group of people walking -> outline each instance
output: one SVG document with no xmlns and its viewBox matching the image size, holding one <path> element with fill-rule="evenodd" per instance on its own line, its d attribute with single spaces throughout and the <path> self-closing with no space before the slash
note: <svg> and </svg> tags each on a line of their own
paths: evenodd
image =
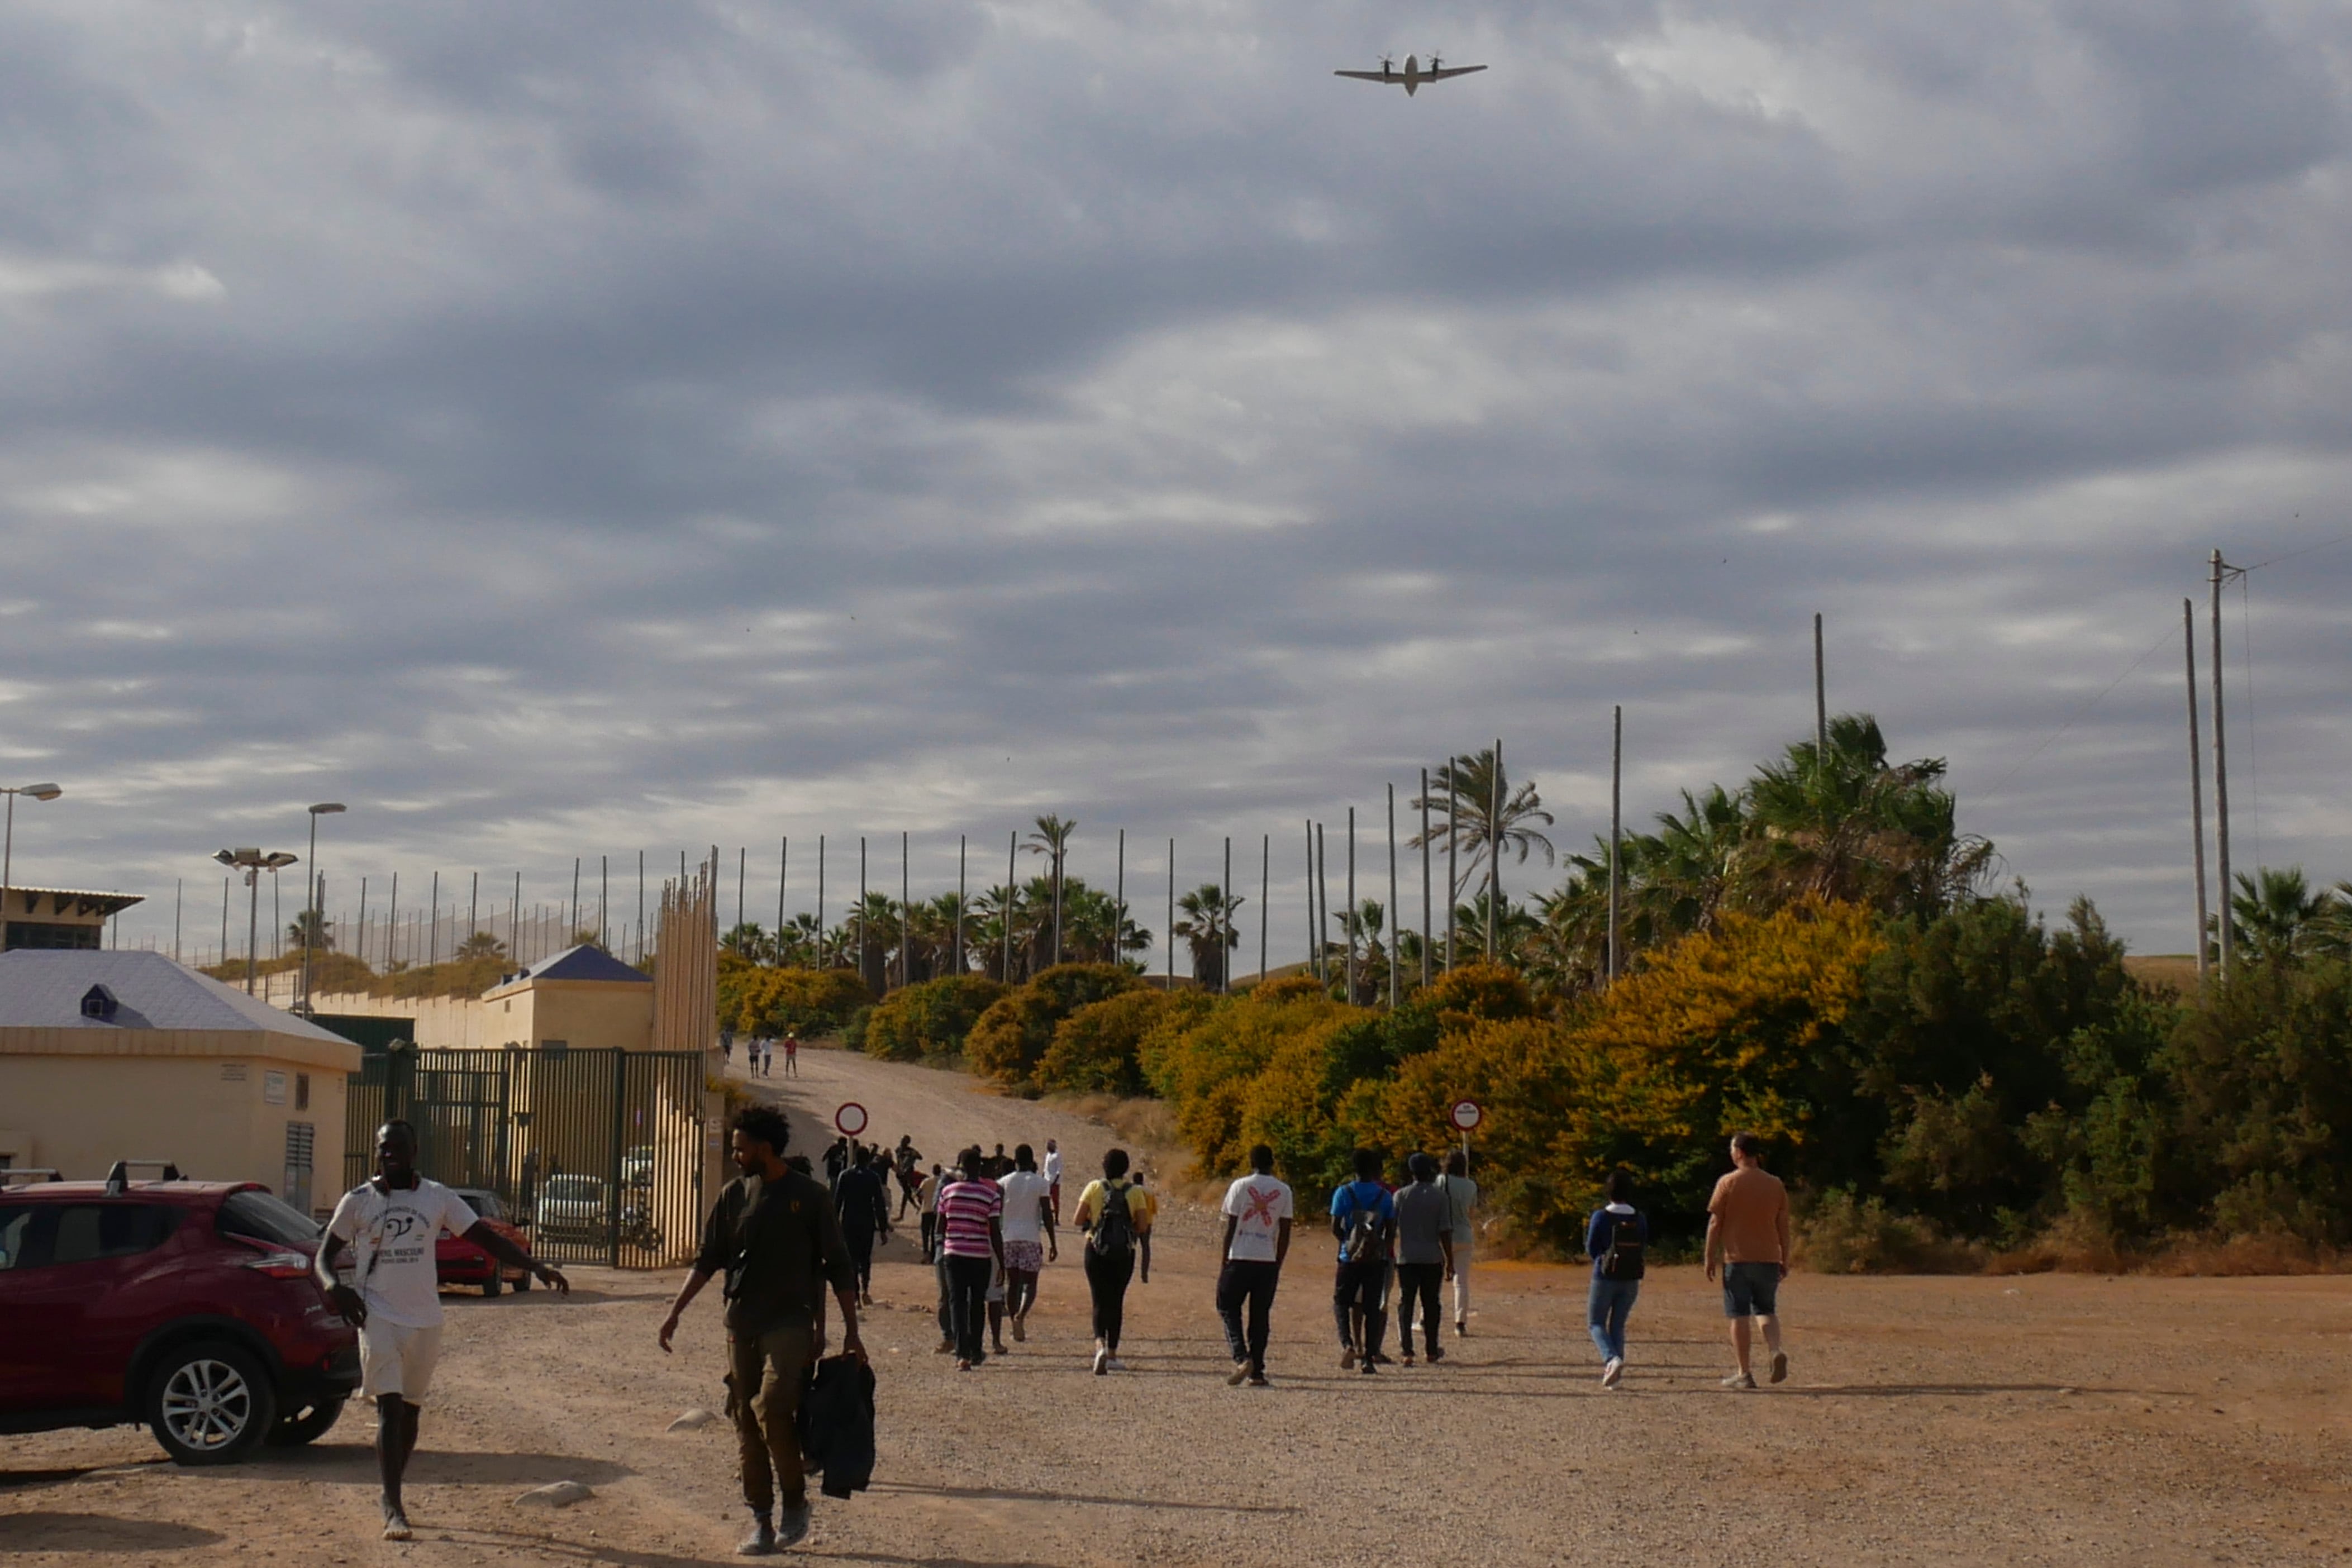
<svg viewBox="0 0 2352 1568">
<path fill-rule="evenodd" d="M 755 1035 L 745 1042 L 745 1064 L 747 1074 L 753 1076 L 772 1076 L 777 1040 L 770 1037 Z M 796 1034 L 787 1031 L 782 1040 L 786 1076 L 797 1076 L 797 1061 L 800 1046 Z M 733 1029 L 723 1029 L 719 1034 L 723 1061 L 731 1065 L 736 1037 Z"/>
<path fill-rule="evenodd" d="M 894 1228 L 884 1170 L 920 1159 L 906 1138 L 893 1155 L 844 1141 L 821 1184 L 804 1156 L 788 1155 L 789 1124 L 780 1108 L 752 1104 L 734 1114 L 730 1148 L 738 1171 L 709 1212 L 696 1261 L 656 1335 L 667 1353 L 685 1312 L 713 1278 L 725 1275 L 728 1412 L 737 1434 L 743 1497 L 755 1522 L 739 1552 L 768 1555 L 803 1538 L 811 1524 L 798 1416 L 829 1339 L 827 1289 L 840 1315 L 840 1354 L 866 1365 L 858 1312 L 871 1304 L 871 1246 Z M 416 1171 L 415 1131 L 398 1120 L 378 1129 L 375 1175 L 339 1203 L 314 1265 L 331 1305 L 361 1328 L 362 1393 L 376 1403 L 385 1538 L 410 1539 L 402 1488 L 440 1344 L 432 1239 L 457 1233 L 562 1291 L 562 1272 L 512 1248 L 450 1192 Z M 1466 1336 L 1475 1189 L 1460 1157 L 1411 1156 L 1402 1185 L 1388 1185 L 1379 1155 L 1363 1149 L 1328 1207 L 1339 1249 L 1332 1301 L 1342 1368 L 1366 1375 L 1391 1362 L 1381 1347 L 1392 1291 L 1399 1304 L 1398 1359 L 1413 1365 L 1417 1321 L 1421 1360 L 1441 1362 L 1440 1300 L 1451 1281 L 1456 1338 Z M 1060 1257 L 1059 1150 L 1049 1140 L 1044 1169 L 1028 1144 L 992 1156 L 972 1145 L 917 1185 L 940 1291 L 941 1350 L 967 1372 L 1024 1340 L 1044 1267 Z M 1709 1203 L 1704 1272 L 1720 1284 L 1737 1364 L 1725 1387 L 1756 1389 L 1754 1339 L 1760 1330 L 1770 1384 L 1789 1375 L 1776 1300 L 1789 1266 L 1790 1227 L 1786 1187 L 1761 1166 L 1761 1140 L 1742 1132 Z M 1263 1144 L 1225 1193 L 1215 1304 L 1233 1361 L 1227 1383 L 1265 1387 L 1273 1303 L 1295 1235 L 1295 1197 Z M 1135 1279 L 1148 1282 L 1158 1207 L 1124 1149 L 1112 1148 L 1072 1210 L 1092 1302 L 1093 1374 L 1118 1372 L 1126 1294 Z M 1627 1325 L 1641 1292 L 1651 1228 L 1621 1172 L 1587 1223 L 1589 1329 L 1609 1388 L 1620 1386 L 1627 1363 Z M 356 1255 L 355 1283 L 336 1271 L 347 1249 Z"/>
</svg>

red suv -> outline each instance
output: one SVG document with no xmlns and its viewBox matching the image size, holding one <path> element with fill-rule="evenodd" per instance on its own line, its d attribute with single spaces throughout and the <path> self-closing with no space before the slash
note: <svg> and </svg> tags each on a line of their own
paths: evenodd
<svg viewBox="0 0 2352 1568">
<path fill-rule="evenodd" d="M 355 1332 L 328 1307 L 310 1271 L 320 1228 L 257 1185 L 184 1181 L 168 1165 L 161 1181 L 131 1183 L 119 1163 L 104 1183 L 56 1180 L 54 1173 L 9 1172 L 10 1184 L 0 1186 L 0 1434 L 145 1423 L 169 1455 L 183 1465 L 236 1460 L 260 1443 L 307 1444 L 330 1429 L 361 1379 Z M 46 1174 L 49 1179 L 18 1186 L 14 1178 Z"/>
</svg>

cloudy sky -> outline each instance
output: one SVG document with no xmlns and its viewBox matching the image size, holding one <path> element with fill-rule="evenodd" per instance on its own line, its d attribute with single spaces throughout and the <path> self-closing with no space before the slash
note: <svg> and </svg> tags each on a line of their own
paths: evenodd
<svg viewBox="0 0 2352 1568">
<path fill-rule="evenodd" d="M 1274 832 L 1280 874 L 1306 815 L 1379 814 L 1385 785 L 1499 733 L 1580 847 L 1605 825 L 1609 708 L 1626 706 L 1628 813 L 1643 817 L 1810 729 L 1810 614 L 1828 616 L 1832 706 L 1876 713 L 1899 752 L 1948 757 L 1964 813 L 2046 907 L 2087 892 L 2144 951 L 2188 946 L 2187 768 L 2179 617 L 2213 546 L 2260 569 L 2228 598 L 2237 856 L 2352 877 L 2352 816 L 2342 800 L 2352 523 L 2352 17 L 2300 0 L 1990 0 L 1975 5 L 1266 0 L 735 0 L 723 4 L 17 0 L 0 31 L 0 782 L 61 781 L 64 800 L 18 810 L 16 880 L 144 892 L 123 940 L 169 939 L 174 879 L 188 879 L 190 942 L 216 940 L 219 845 L 300 848 L 306 802 L 345 800 L 322 859 L 339 907 L 360 874 L 568 886 L 572 858 L 747 844 L 772 915 L 777 838 L 813 848 L 915 833 L 918 881 L 951 878 L 957 834 L 988 846 L 1042 810 L 1081 821 L 1074 870 L 1107 879 L 1113 829 L 1207 877 L 1218 836 Z M 1431 49 L 1491 70 L 1415 97 L 1328 73 Z M 1276 948 L 1304 918 L 1277 893 Z"/>
</svg>

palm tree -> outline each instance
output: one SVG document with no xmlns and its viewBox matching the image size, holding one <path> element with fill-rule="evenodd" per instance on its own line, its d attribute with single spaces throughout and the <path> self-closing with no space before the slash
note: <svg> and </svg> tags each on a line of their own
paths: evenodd
<svg viewBox="0 0 2352 1568">
<path fill-rule="evenodd" d="M 1181 896 L 1177 904 L 1181 915 L 1171 927 L 1171 937 L 1185 940 L 1191 950 L 1193 978 L 1205 990 L 1222 990 L 1224 982 L 1228 952 L 1239 945 L 1240 938 L 1233 919 L 1234 913 L 1245 900 L 1237 895 L 1228 897 L 1217 884 L 1206 883 Z"/>
<path fill-rule="evenodd" d="M 457 960 L 466 962 L 487 960 L 504 961 L 508 955 L 506 944 L 488 931 L 476 930 L 457 946 L 454 956 Z"/>
<path fill-rule="evenodd" d="M 979 957 L 982 973 L 1018 983 L 1027 977 L 1029 971 L 1024 959 L 1024 932 L 1032 924 L 1031 906 L 1017 887 L 1000 885 L 985 890 L 972 900 L 972 919 L 967 929 L 967 942 Z"/>
<path fill-rule="evenodd" d="M 2294 963 L 2315 954 L 2327 945 L 2336 904 L 2336 894 L 2324 890 L 2313 894 L 2301 869 L 2260 867 L 2253 877 L 2237 873 L 2231 907 L 2237 940 L 2243 945 L 2250 962 Z"/>
<path fill-rule="evenodd" d="M 1352 937 L 1357 948 L 1354 994 L 1345 998 L 1357 1005 L 1369 1006 L 1377 1001 L 1385 990 L 1390 956 L 1381 940 L 1385 920 L 1385 907 L 1379 900 L 1361 899 L 1355 912 L 1342 911 L 1339 923 L 1343 940 L 1333 947 L 1330 956 L 1338 960 L 1336 970 L 1344 974 L 1348 947 L 1347 938 Z"/>
<path fill-rule="evenodd" d="M 1049 856 L 1052 896 L 1051 962 L 1061 962 L 1064 929 L 1062 898 L 1067 846 L 1077 824 L 1051 813 L 1034 818 L 1035 828 L 1026 846 L 1029 853 Z"/>
<path fill-rule="evenodd" d="M 1494 747 L 1476 753 L 1450 758 L 1432 772 L 1429 794 L 1408 802 L 1416 810 L 1425 804 L 1438 816 L 1429 829 L 1428 841 L 1433 847 L 1451 847 L 1460 859 L 1450 897 L 1458 903 L 1466 888 L 1478 884 L 1489 846 L 1498 841 L 1503 853 L 1516 852 L 1521 865 L 1538 850 L 1548 866 L 1556 861 L 1556 849 L 1541 829 L 1555 825 L 1555 816 L 1543 809 L 1539 793 L 1531 779 L 1514 788 L 1498 765 Z M 1409 840 L 1409 848 L 1421 848 L 1423 838 L 1417 833 Z"/>
<path fill-rule="evenodd" d="M 720 943 L 722 948 L 753 963 L 766 964 L 773 961 L 774 945 L 765 929 L 755 922 L 746 922 L 732 928 L 724 935 Z"/>
<path fill-rule="evenodd" d="M 330 925 L 325 920 L 321 912 L 304 908 L 286 928 L 286 945 L 289 948 L 299 949 L 306 945 L 315 951 L 331 951 L 334 944 Z"/>
<path fill-rule="evenodd" d="M 1738 873 L 1748 900 L 1774 907 L 1807 894 L 1859 902 L 1890 914 L 1935 915 L 1973 893 L 1994 868 L 1990 843 L 1957 831 L 1954 796 L 1940 784 L 1947 768 L 1941 758 L 1891 764 L 1877 721 L 1866 715 L 1842 715 L 1830 723 L 1826 757 L 1811 740 L 1790 745 L 1780 762 L 1762 767 L 1745 790 L 1748 823 Z"/>
</svg>

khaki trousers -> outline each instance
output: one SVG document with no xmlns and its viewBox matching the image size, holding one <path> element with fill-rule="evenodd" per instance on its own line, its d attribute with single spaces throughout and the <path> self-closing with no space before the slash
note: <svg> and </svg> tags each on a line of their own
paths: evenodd
<svg viewBox="0 0 2352 1568">
<path fill-rule="evenodd" d="M 807 1506 L 805 1481 L 796 1430 L 797 1412 L 814 1354 L 814 1326 L 803 1323 L 779 1326 L 753 1339 L 729 1337 L 729 1411 L 737 1431 L 743 1499 L 751 1511 L 765 1516 L 773 1509 L 779 1490 L 788 1511 Z"/>
</svg>

